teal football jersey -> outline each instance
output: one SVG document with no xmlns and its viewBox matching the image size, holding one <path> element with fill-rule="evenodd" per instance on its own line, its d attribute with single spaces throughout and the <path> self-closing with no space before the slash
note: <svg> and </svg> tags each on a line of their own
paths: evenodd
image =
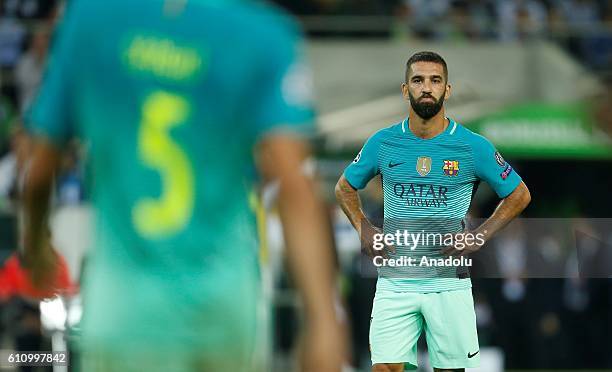
<svg viewBox="0 0 612 372">
<path fill-rule="evenodd" d="M 376 175 L 381 174 L 384 197 L 384 234 L 394 234 L 398 231 L 416 234 L 441 234 L 437 236 L 461 232 L 464 227 L 463 221 L 466 216 L 473 195 L 480 181 L 486 181 L 501 198 L 507 197 L 519 184 L 522 180 L 487 139 L 470 131 L 451 119 L 444 132 L 431 139 L 423 139 L 415 136 L 410 129 L 407 119 L 400 123 L 381 130 L 369 138 L 355 159 L 344 172 L 346 179 L 356 189 L 362 189 Z M 387 265 L 378 268 L 379 276 L 377 288 L 381 290 L 412 292 L 433 292 L 471 287 L 471 279 L 462 277 L 464 268 L 453 266 L 435 266 L 421 265 L 424 256 L 427 262 L 441 259 L 442 238 L 431 235 L 429 239 L 422 239 L 413 244 L 395 245 L 396 251 L 390 258 L 412 257 L 414 265 L 391 267 Z"/>
<path fill-rule="evenodd" d="M 107 1 L 70 0 L 62 24 L 56 34 L 43 84 L 27 120 L 31 132 L 61 146 L 74 135 L 83 139 L 87 145 L 93 179 L 91 192 L 95 213 L 95 246 L 86 270 L 83 330 L 88 339 L 108 345 L 149 336 L 168 346 L 213 345 L 220 338 L 230 339 L 252 325 L 239 319 L 252 319 L 258 284 L 256 223 L 248 200 L 255 184 L 253 154 L 256 143 L 266 136 L 282 132 L 308 136 L 313 130 L 309 73 L 303 59 L 302 36 L 296 24 L 280 12 L 257 2 L 206 0 L 178 1 L 147 0 Z"/>
</svg>

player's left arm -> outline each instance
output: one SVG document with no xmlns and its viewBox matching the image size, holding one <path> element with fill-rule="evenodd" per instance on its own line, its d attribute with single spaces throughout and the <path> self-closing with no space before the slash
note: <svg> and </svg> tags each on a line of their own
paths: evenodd
<svg viewBox="0 0 612 372">
<path fill-rule="evenodd" d="M 24 118 L 26 129 L 32 139 L 32 150 L 26 166 L 23 193 L 23 210 L 24 214 L 23 235 L 23 257 L 25 265 L 29 270 L 34 285 L 40 289 L 49 283 L 46 279 L 52 276 L 57 265 L 57 258 L 49 244 L 49 230 L 48 221 L 50 196 L 52 191 L 54 174 L 59 165 L 61 147 L 74 135 L 73 117 L 74 107 L 73 85 L 77 62 L 74 51 L 78 49 L 75 38 L 84 32 L 77 23 L 83 18 L 81 1 L 68 4 L 61 20 L 54 31 L 53 42 L 47 58 L 45 73 L 36 97 Z"/>
<path fill-rule="evenodd" d="M 524 182 L 521 181 L 514 191 L 500 202 L 491 216 L 474 231 L 477 233 L 482 233 L 486 242 L 487 240 L 504 227 L 520 214 L 529 204 L 531 200 L 531 196 L 529 190 Z"/>
<path fill-rule="evenodd" d="M 474 236 L 481 236 L 483 243 L 487 241 L 496 233 L 507 225 L 523 211 L 527 207 L 531 200 L 531 195 L 525 183 L 521 181 L 514 191 L 500 202 L 491 216 L 477 228 L 471 232 Z M 483 244 L 477 244 L 475 243 L 470 245 L 466 244 L 464 249 L 459 250 L 452 247 L 446 249 L 443 253 L 453 255 L 466 255 L 474 252 L 480 249 Z"/>
<path fill-rule="evenodd" d="M 49 285 L 58 265 L 57 258 L 50 245 L 50 240 L 48 220 L 50 205 L 50 200 L 55 172 L 59 165 L 60 153 L 58 149 L 43 139 L 37 139 L 33 145 L 33 150 L 29 160 L 29 164 L 26 173 L 23 191 L 23 211 L 24 215 L 23 234 L 23 257 L 24 265 L 30 273 L 33 285 L 40 289 L 46 289 L 45 286 Z"/>
<path fill-rule="evenodd" d="M 502 200 L 488 219 L 473 231 L 469 232 L 462 232 L 461 234 L 471 233 L 477 239 L 471 240 L 462 239 L 465 243 L 464 248 L 460 249 L 449 247 L 443 250 L 443 254 L 454 255 L 467 255 L 478 250 L 500 230 L 508 224 L 515 218 L 527 207 L 531 200 L 531 195 L 526 185 L 511 165 L 505 161 L 501 155 L 490 142 L 483 137 L 478 136 L 473 147 L 476 164 L 476 177 L 488 183 Z"/>
</svg>

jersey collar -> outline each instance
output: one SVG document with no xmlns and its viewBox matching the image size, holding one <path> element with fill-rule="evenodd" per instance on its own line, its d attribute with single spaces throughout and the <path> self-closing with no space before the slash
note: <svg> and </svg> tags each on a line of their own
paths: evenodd
<svg viewBox="0 0 612 372">
<path fill-rule="evenodd" d="M 429 139 L 423 139 L 416 136 L 414 134 L 409 127 L 409 119 L 407 116 L 401 123 L 401 129 L 403 133 L 409 137 L 427 141 L 427 140 L 431 140 L 448 135 L 453 135 L 457 128 L 457 123 L 453 120 L 447 117 L 444 117 L 449 120 L 449 124 L 445 130 L 441 133 L 434 137 Z"/>
</svg>

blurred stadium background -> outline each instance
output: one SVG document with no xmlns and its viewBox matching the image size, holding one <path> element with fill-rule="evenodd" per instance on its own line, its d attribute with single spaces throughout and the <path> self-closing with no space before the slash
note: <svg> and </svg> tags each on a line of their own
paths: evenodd
<svg viewBox="0 0 612 372">
<path fill-rule="evenodd" d="M 369 371 L 368 330 L 375 278 L 363 271 L 357 235 L 333 200 L 333 184 L 368 136 L 378 129 L 401 120 L 407 111 L 399 90 L 408 56 L 420 50 L 433 50 L 446 57 L 454 95 L 447 103 L 447 115 L 489 138 L 522 175 L 534 198 L 523 217 L 568 220 L 567 234 L 552 233 L 534 238 L 526 232 L 530 220 L 515 224 L 488 248 L 501 269 L 498 277 L 473 280 L 484 371 L 519 370 L 612 370 L 612 261 L 612 230 L 609 222 L 612 173 L 612 0 L 378 0 L 277 0 L 278 4 L 299 18 L 308 36 L 308 51 L 314 75 L 319 130 L 311 169 L 319 176 L 322 195 L 327 199 L 334 226 L 341 278 L 340 287 L 352 330 L 353 370 Z M 20 129 L 21 114 L 37 91 L 59 0 L 0 0 L 0 263 L 17 248 L 16 191 L 19 183 L 18 170 L 27 155 L 27 140 Z M 261 342 L 261 352 L 267 354 L 271 371 L 289 370 L 299 321 L 298 301 L 283 268 L 281 227 L 274 208 L 274 187 L 264 188 L 259 206 L 263 236 L 262 268 L 268 303 L 266 319 L 270 342 Z M 41 350 L 65 347 L 65 325 L 75 325 L 79 310 L 78 299 L 43 304 L 42 324 L 39 303 L 3 295 L 0 287 L 0 349 Z M 55 247 L 66 257 L 72 277 L 78 278 L 89 235 L 89 210 L 83 147 L 75 142 L 72 150 L 66 153 L 56 187 L 53 227 Z M 584 232 L 598 229 L 595 221 L 604 221 L 592 248 L 604 269 L 596 278 L 577 278 L 568 272 L 574 244 L 572 232 L 578 224 Z M 486 217 L 497 204 L 493 192 L 481 186 L 471 211 L 473 217 Z M 362 195 L 369 217 L 382 218 L 381 191 L 373 181 Z M 525 276 L 527 266 L 548 267 L 552 274 Z"/>
</svg>

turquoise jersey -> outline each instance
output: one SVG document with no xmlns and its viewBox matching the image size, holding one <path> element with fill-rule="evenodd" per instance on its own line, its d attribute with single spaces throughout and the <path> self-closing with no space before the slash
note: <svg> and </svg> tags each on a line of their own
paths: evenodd
<svg viewBox="0 0 612 372">
<path fill-rule="evenodd" d="M 258 140 L 277 133 L 308 135 L 313 129 L 309 73 L 302 56 L 302 36 L 296 24 L 282 13 L 260 4 L 240 1 L 71 0 L 55 38 L 43 84 L 27 120 L 30 131 L 60 146 L 75 135 L 87 144 L 93 178 L 91 195 L 95 211 L 95 242 L 85 275 L 83 332 L 86 342 L 117 347 L 152 339 L 158 347 L 230 349 L 225 341 L 238 345 L 244 330 L 252 326 L 258 283 L 256 224 L 248 199 L 255 185 L 253 151 Z"/>
<path fill-rule="evenodd" d="M 384 232 L 393 234 L 397 231 L 427 234 L 449 234 L 461 232 L 464 227 L 463 222 L 478 184 L 482 180 L 492 187 L 501 199 L 506 197 L 520 184 L 521 178 L 501 156 L 487 139 L 470 131 L 452 120 L 444 132 L 431 139 L 420 139 L 410 131 L 407 120 L 379 131 L 369 138 L 355 159 L 344 172 L 347 181 L 356 189 L 361 189 L 376 175 L 381 174 L 384 197 Z M 467 288 L 471 287 L 470 279 L 462 277 L 461 268 L 448 266 L 420 266 L 421 258 L 434 259 L 443 258 L 441 239 L 432 238 L 428 241 L 422 240 L 418 244 L 396 245 L 396 252 L 392 257 L 414 257 L 415 267 L 379 267 L 378 289 L 402 292 L 420 292 L 424 293 Z"/>
</svg>

